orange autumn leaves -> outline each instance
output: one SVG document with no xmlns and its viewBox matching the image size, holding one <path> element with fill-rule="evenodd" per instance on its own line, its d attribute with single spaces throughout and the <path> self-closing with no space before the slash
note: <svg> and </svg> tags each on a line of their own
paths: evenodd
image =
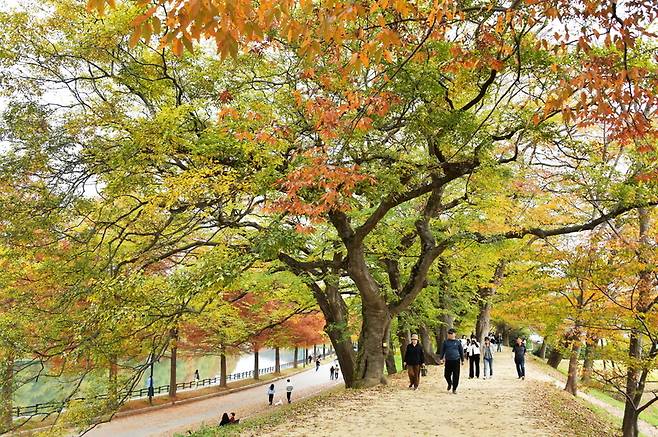
<svg viewBox="0 0 658 437">
<path fill-rule="evenodd" d="M 308 164 L 293 171 L 284 179 L 280 180 L 281 188 L 286 194 L 273 203 L 273 209 L 290 213 L 296 215 L 309 217 L 314 221 L 331 210 L 350 210 L 350 204 L 349 200 L 359 183 L 373 183 L 373 178 L 365 174 L 361 174 L 359 166 L 343 166 L 331 164 L 325 156 L 313 156 L 313 151 L 307 154 Z M 304 230 L 301 226 L 298 230 Z"/>
</svg>

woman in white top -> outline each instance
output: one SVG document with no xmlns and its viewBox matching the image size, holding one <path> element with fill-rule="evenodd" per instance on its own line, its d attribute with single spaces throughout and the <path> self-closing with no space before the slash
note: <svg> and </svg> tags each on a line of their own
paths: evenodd
<svg viewBox="0 0 658 437">
<path fill-rule="evenodd" d="M 469 379 L 472 379 L 474 376 L 478 378 L 480 377 L 480 346 L 475 337 L 476 336 L 471 336 L 471 340 L 468 347 L 469 353 L 468 352 L 469 366 Z"/>
<path fill-rule="evenodd" d="M 269 400 L 269 405 L 272 405 L 275 392 L 274 384 L 271 384 L 268 389 L 267 392 Z"/>
</svg>

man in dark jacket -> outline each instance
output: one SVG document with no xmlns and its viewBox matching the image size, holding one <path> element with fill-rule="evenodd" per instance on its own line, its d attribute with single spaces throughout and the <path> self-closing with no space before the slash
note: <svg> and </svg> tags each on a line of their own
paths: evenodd
<svg viewBox="0 0 658 437">
<path fill-rule="evenodd" d="M 448 339 L 444 341 L 441 348 L 440 357 L 441 362 L 445 362 L 445 368 L 444 375 L 448 384 L 447 388 L 448 392 L 452 389 L 453 394 L 456 394 L 459 382 L 460 370 L 460 362 L 464 364 L 464 351 L 461 342 L 456 339 L 455 330 L 450 328 L 448 331 Z"/>
<path fill-rule="evenodd" d="M 407 347 L 404 358 L 403 364 L 406 365 L 410 382 L 409 387 L 417 390 L 420 380 L 420 370 L 425 361 L 422 347 L 418 342 L 418 335 L 414 333 L 411 337 L 411 342 Z"/>
<path fill-rule="evenodd" d="M 513 358 L 517 369 L 518 379 L 525 379 L 525 360 L 526 348 L 522 341 L 520 337 L 515 340 L 516 341 L 512 349 L 513 354 Z"/>
</svg>

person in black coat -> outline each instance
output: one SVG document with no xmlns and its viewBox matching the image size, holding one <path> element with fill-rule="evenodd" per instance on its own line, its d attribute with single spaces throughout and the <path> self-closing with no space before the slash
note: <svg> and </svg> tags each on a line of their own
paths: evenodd
<svg viewBox="0 0 658 437">
<path fill-rule="evenodd" d="M 422 346 L 418 343 L 418 334 L 413 334 L 411 337 L 411 342 L 407 347 L 404 358 L 403 363 L 407 368 L 410 383 L 408 387 L 417 390 L 420 380 L 421 367 L 425 362 L 425 360 Z"/>
</svg>

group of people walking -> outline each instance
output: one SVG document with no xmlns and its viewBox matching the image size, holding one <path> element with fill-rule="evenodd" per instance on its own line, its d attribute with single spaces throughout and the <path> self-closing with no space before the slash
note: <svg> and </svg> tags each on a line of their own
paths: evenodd
<svg viewBox="0 0 658 437">
<path fill-rule="evenodd" d="M 482 358 L 484 368 L 483 379 L 491 379 L 493 375 L 493 364 L 495 351 L 501 352 L 502 335 L 497 337 L 492 335 L 485 337 L 482 346 L 473 334 L 469 340 L 464 336 L 458 340 L 454 329 L 449 329 L 447 338 L 440 347 L 439 364 L 445 364 L 444 375 L 447 382 L 447 390 L 456 395 L 459 384 L 460 370 L 466 359 L 469 361 L 469 379 L 480 378 L 480 363 Z M 407 347 L 403 361 L 406 366 L 409 378 L 409 388 L 417 390 L 420 382 L 421 370 L 425 363 L 425 358 L 422 346 L 418 343 L 418 335 L 414 334 L 411 337 L 411 342 Z M 512 350 L 517 373 L 519 379 L 525 379 L 525 360 L 526 348 L 522 338 L 517 338 Z"/>
</svg>

